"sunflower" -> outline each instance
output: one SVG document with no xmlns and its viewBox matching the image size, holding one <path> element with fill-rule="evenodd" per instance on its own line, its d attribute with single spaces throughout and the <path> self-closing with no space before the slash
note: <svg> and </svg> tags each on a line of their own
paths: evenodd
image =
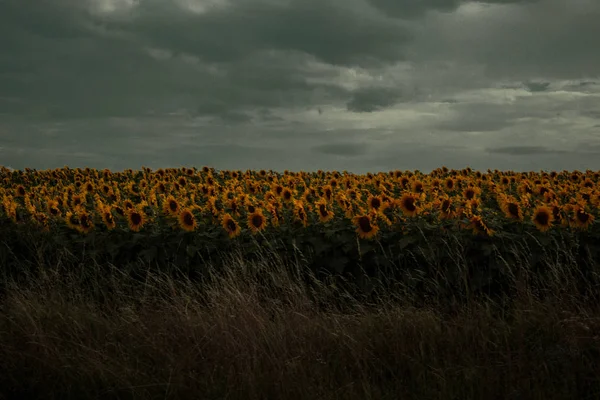
<svg viewBox="0 0 600 400">
<path fill-rule="evenodd" d="M 21 197 L 25 196 L 26 191 L 23 185 L 18 185 L 16 189 L 16 195 L 17 197 Z"/>
<path fill-rule="evenodd" d="M 548 206 L 541 205 L 536 208 L 533 213 L 532 220 L 535 225 L 541 232 L 545 232 L 551 228 L 554 218 L 552 210 Z"/>
<path fill-rule="evenodd" d="M 551 208 L 554 220 L 555 221 L 563 223 L 562 209 L 558 203 L 556 202 L 549 207 Z"/>
<path fill-rule="evenodd" d="M 82 233 L 86 234 L 90 232 L 94 227 L 94 224 L 91 217 L 86 211 L 80 210 L 78 213 L 79 221 L 79 225 L 77 226 L 77 230 Z"/>
<path fill-rule="evenodd" d="M 190 232 L 194 231 L 197 227 L 197 222 L 192 212 L 189 208 L 184 208 L 179 212 L 178 219 L 180 228 L 186 231 Z"/>
<path fill-rule="evenodd" d="M 481 193 L 481 189 L 480 189 L 477 187 L 473 186 L 469 186 L 463 190 L 463 196 L 468 200 L 475 199 L 477 195 L 479 195 Z"/>
<path fill-rule="evenodd" d="M 359 195 L 356 189 L 348 189 L 346 192 L 346 194 L 350 199 L 354 201 L 358 199 L 359 197 Z"/>
<path fill-rule="evenodd" d="M 209 187 L 205 185 L 199 183 L 198 188 L 203 195 L 209 195 L 211 191 Z"/>
<path fill-rule="evenodd" d="M 523 181 L 518 187 L 517 189 L 518 193 L 522 195 L 527 194 L 533 194 L 534 192 L 531 186 L 527 181 Z"/>
<path fill-rule="evenodd" d="M 467 227 L 472 230 L 474 234 L 477 234 L 487 236 L 492 236 L 494 232 L 493 230 L 489 229 L 487 225 L 486 225 L 481 217 L 477 215 L 475 215 L 470 218 L 470 223 Z"/>
<path fill-rule="evenodd" d="M 325 186 L 322 188 L 322 192 L 327 201 L 331 201 L 333 196 L 333 192 L 332 187 L 328 185 L 329 186 Z"/>
<path fill-rule="evenodd" d="M 33 219 L 39 224 L 44 231 L 47 231 L 49 227 L 48 228 L 48 223 L 49 219 L 48 215 L 42 212 L 35 212 L 33 215 Z"/>
<path fill-rule="evenodd" d="M 381 212 L 374 215 L 374 218 L 379 221 L 380 220 L 388 226 L 391 227 L 393 224 L 392 220 L 383 212 Z"/>
<path fill-rule="evenodd" d="M 235 214 L 239 214 L 240 207 L 240 203 L 237 198 L 234 197 L 227 202 L 226 203 L 227 207 Z"/>
<path fill-rule="evenodd" d="M 125 215 L 125 211 L 122 207 L 118 206 L 114 206 L 114 209 L 116 213 L 122 217 L 126 216 Z"/>
<path fill-rule="evenodd" d="M 453 190 L 455 186 L 455 182 L 453 178 L 449 177 L 444 181 L 444 185 L 445 189 L 449 190 Z"/>
<path fill-rule="evenodd" d="M 139 232 L 145 223 L 146 219 L 144 213 L 140 210 L 134 209 L 127 210 L 127 220 L 130 231 Z"/>
<path fill-rule="evenodd" d="M 382 197 L 383 196 L 376 196 L 370 195 L 367 200 L 367 204 L 370 210 L 372 210 L 376 212 L 379 212 L 388 207 L 388 203 L 384 203 Z"/>
<path fill-rule="evenodd" d="M 113 217 L 110 206 L 105 206 L 101 213 L 101 217 L 106 227 L 110 230 L 114 229 L 116 227 L 116 223 Z"/>
<path fill-rule="evenodd" d="M 114 203 L 115 202 L 117 202 L 120 198 L 119 196 L 112 191 L 107 196 L 110 201 Z"/>
<path fill-rule="evenodd" d="M 134 208 L 134 205 L 132 201 L 128 199 L 127 199 L 123 201 L 123 205 L 126 210 L 130 210 Z"/>
<path fill-rule="evenodd" d="M 400 184 L 401 188 L 406 189 L 407 189 L 410 182 L 410 179 L 406 176 L 402 176 L 399 181 L 398 183 Z"/>
<path fill-rule="evenodd" d="M 422 193 L 424 190 L 424 184 L 419 180 L 415 180 L 412 184 L 412 188 L 413 192 L 418 193 Z"/>
<path fill-rule="evenodd" d="M 279 226 L 280 222 L 283 218 L 280 213 L 280 209 L 278 205 L 270 203 L 266 205 L 267 210 L 268 210 L 272 217 L 271 220 L 271 225 L 277 227 Z"/>
<path fill-rule="evenodd" d="M 325 223 L 333 219 L 334 217 L 334 212 L 330 210 L 327 209 L 327 204 L 326 200 L 322 198 L 316 204 L 317 208 L 317 212 L 320 222 Z"/>
<path fill-rule="evenodd" d="M 269 202 L 273 201 L 277 199 L 277 195 L 271 190 L 269 190 L 269 191 L 265 193 L 264 198 L 267 202 Z"/>
<path fill-rule="evenodd" d="M 248 227 L 252 232 L 254 234 L 265 229 L 266 225 L 266 218 L 263 213 L 262 210 L 257 208 L 254 212 L 250 213 L 247 218 L 247 223 Z"/>
<path fill-rule="evenodd" d="M 71 205 L 74 209 L 75 208 L 83 203 L 83 197 L 79 195 L 74 195 L 72 198 Z"/>
<path fill-rule="evenodd" d="M 455 213 L 452 201 L 450 198 L 443 198 L 438 201 L 440 211 L 439 218 L 443 220 L 453 218 L 453 217 Z"/>
<path fill-rule="evenodd" d="M 415 203 L 419 198 L 419 196 L 414 194 L 409 193 L 405 193 L 398 202 L 399 202 L 399 206 L 403 213 L 407 215 L 412 217 L 418 214 L 419 210 Z"/>
<path fill-rule="evenodd" d="M 573 219 L 573 225 L 577 228 L 583 230 L 587 230 L 594 220 L 595 219 L 593 215 L 587 212 L 586 212 L 584 208 L 580 206 L 575 209 L 575 215 Z"/>
<path fill-rule="evenodd" d="M 374 223 L 369 215 L 359 215 L 352 218 L 353 223 L 356 227 L 356 232 L 360 238 L 365 239 L 371 239 L 375 237 L 379 231 L 379 227 Z"/>
<path fill-rule="evenodd" d="M 301 201 L 297 201 L 296 203 L 295 201 L 295 207 L 294 212 L 295 220 L 301 223 L 304 227 L 308 227 L 308 217 L 303 205 Z"/>
<path fill-rule="evenodd" d="M 56 217 L 60 216 L 61 212 L 59 208 L 59 206 L 58 201 L 55 200 L 51 200 L 47 205 L 48 212 L 52 217 Z"/>
<path fill-rule="evenodd" d="M 224 209 L 224 206 L 220 200 L 215 196 L 210 196 L 208 199 L 208 205 L 211 210 L 213 215 L 216 216 Z"/>
<path fill-rule="evenodd" d="M 168 215 L 174 216 L 178 215 L 180 210 L 180 206 L 176 199 L 171 195 L 169 195 L 163 204 L 163 212 Z"/>
<path fill-rule="evenodd" d="M 592 188 L 596 185 L 595 184 L 591 179 L 587 178 L 581 183 L 581 185 L 582 187 L 587 188 Z"/>
<path fill-rule="evenodd" d="M 576 183 L 580 181 L 580 176 L 578 172 L 576 171 L 575 171 L 571 174 L 570 179 L 573 183 Z"/>
<path fill-rule="evenodd" d="M 65 215 L 64 219 L 67 226 L 71 229 L 75 230 L 79 230 L 79 226 L 80 222 L 77 214 L 71 211 L 68 211 Z"/>
<path fill-rule="evenodd" d="M 519 221 L 523 221 L 523 213 L 520 205 L 514 198 L 510 197 L 505 197 L 507 198 L 502 199 L 500 205 L 502 210 L 506 217 L 510 219 Z"/>
<path fill-rule="evenodd" d="M 140 191 L 138 185 L 135 183 L 137 182 L 132 181 L 127 184 L 125 188 L 131 194 L 135 196 L 135 195 L 139 195 Z"/>
<path fill-rule="evenodd" d="M 167 187 L 165 182 L 159 181 L 155 186 L 157 194 L 158 193 L 159 193 L 163 194 L 167 192 Z"/>
</svg>

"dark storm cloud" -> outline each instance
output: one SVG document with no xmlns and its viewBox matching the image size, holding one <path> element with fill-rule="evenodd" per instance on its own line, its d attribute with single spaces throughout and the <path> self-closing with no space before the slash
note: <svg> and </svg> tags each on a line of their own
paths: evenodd
<svg viewBox="0 0 600 400">
<path fill-rule="evenodd" d="M 524 83 L 525 87 L 531 92 L 542 92 L 547 90 L 550 85 L 550 82 L 528 82 Z"/>
<path fill-rule="evenodd" d="M 442 122 L 436 125 L 436 128 L 442 130 L 469 132 L 493 132 L 510 126 L 514 124 L 514 122 L 507 118 L 503 118 L 499 115 L 493 118 L 486 115 L 466 114 L 452 120 Z"/>
<path fill-rule="evenodd" d="M 485 66 L 489 78 L 503 79 L 510 77 L 517 80 L 547 78 L 571 79 L 596 77 L 600 68 L 600 54 L 595 38 L 600 37 L 600 2 L 588 0 L 546 0 L 527 2 L 485 2 L 493 5 L 489 6 L 479 3 L 465 3 L 451 15 L 431 14 L 419 29 L 409 53 L 410 59 L 423 61 L 444 60 L 468 64 L 475 63 Z"/>
<path fill-rule="evenodd" d="M 490 98 L 491 102 L 484 102 L 485 95 L 479 100 L 460 101 L 456 103 L 448 105 L 448 110 L 452 112 L 446 117 L 439 120 L 434 126 L 438 129 L 444 131 L 467 132 L 498 132 L 499 137 L 503 137 L 508 131 L 529 125 L 533 135 L 542 132 L 538 131 L 548 124 L 546 129 L 560 127 L 573 134 L 573 126 L 584 123 L 589 126 L 589 121 L 580 120 L 576 117 L 595 118 L 597 111 L 600 107 L 600 95 L 585 95 L 577 92 L 559 91 L 540 91 L 529 93 L 523 90 L 519 92 L 509 92 L 504 96 L 501 91 L 496 91 L 495 96 Z"/>
<path fill-rule="evenodd" d="M 305 105 L 315 101 L 316 89 L 322 98 L 343 101 L 351 96 L 347 90 L 323 82 L 310 84 L 306 81 L 311 75 L 309 63 L 315 60 L 335 65 L 380 65 L 403 59 L 402 48 L 410 38 L 408 31 L 400 22 L 380 14 L 360 0 L 299 0 L 287 1 L 245 0 L 197 14 L 184 6 L 182 0 L 143 0 L 129 11 L 115 14 L 98 14 L 91 11 L 94 0 L 4 0 L 1 4 L 0 28 L 3 51 L 0 57 L 0 85 L 4 95 L 18 97 L 21 103 L 1 104 L 4 112 L 44 118 L 74 118 L 141 115 L 148 110 L 163 113 L 185 108 L 197 115 L 222 115 L 226 120 L 233 111 L 244 112 L 243 108 Z"/>
<path fill-rule="evenodd" d="M 131 18 L 113 24 L 156 46 L 197 55 L 207 61 L 230 62 L 243 59 L 258 50 L 273 49 L 306 53 L 328 63 L 347 65 L 386 61 L 391 62 L 402 58 L 402 47 L 410 38 L 408 31 L 400 23 L 375 12 L 359 0 L 342 0 L 238 1 L 227 7 L 206 13 L 196 14 L 182 8 L 173 0 L 143 0 Z"/>
<path fill-rule="evenodd" d="M 467 2 L 466 0 L 366 0 L 371 4 L 383 12 L 389 15 L 400 18 L 415 18 L 422 17 L 427 11 L 435 11 L 448 13 L 454 11 L 460 5 Z M 533 3 L 541 0 L 481 0 L 480 3 L 493 4 L 514 4 Z"/>
<path fill-rule="evenodd" d="M 351 156 L 364 155 L 367 150 L 367 145 L 363 143 L 334 143 L 332 144 L 326 144 L 318 146 L 313 147 L 314 151 L 326 154 L 338 155 L 345 156 Z"/>
<path fill-rule="evenodd" d="M 599 119 L 600 121 L 600 110 L 583 110 L 578 113 L 583 116 L 594 119 Z"/>
<path fill-rule="evenodd" d="M 459 168 L 467 164 L 481 168 L 598 167 L 597 154 L 590 151 L 597 142 L 600 101 L 600 58 L 595 39 L 600 36 L 600 2 L 592 0 L 488 0 L 484 2 L 441 0 L 0 0 L 0 160 L 18 168 L 72 164 L 119 168 L 172 164 L 214 164 L 217 168 L 350 169 L 357 171 L 400 168 L 430 170 L 442 163 Z M 514 143 L 521 151 L 504 147 Z"/>
<path fill-rule="evenodd" d="M 373 112 L 394 105 L 400 98 L 400 94 L 397 89 L 372 87 L 369 87 L 363 88 L 357 90 L 352 93 L 352 98 L 346 105 L 348 111 L 357 112 Z"/>
<path fill-rule="evenodd" d="M 371 4 L 386 14 L 402 18 L 412 18 L 419 17 L 429 10 L 445 11 L 448 12 L 454 10 L 461 2 L 461 0 L 368 0 L 370 4 Z"/>
<path fill-rule="evenodd" d="M 436 124 L 436 128 L 442 130 L 462 132 L 493 132 L 514 125 L 514 119 L 518 116 L 517 112 L 514 108 L 496 104 L 464 103 L 460 103 L 450 104 L 450 109 L 456 112 L 454 116 Z"/>
<path fill-rule="evenodd" d="M 577 150 L 580 152 L 585 153 L 600 154 L 600 142 L 596 142 L 598 143 L 587 143 L 584 145 L 580 146 Z M 600 127 L 600 125 L 597 126 Z"/>
<path fill-rule="evenodd" d="M 485 150 L 489 153 L 506 154 L 508 155 L 525 156 L 540 154 L 555 154 L 559 155 L 568 153 L 568 151 L 551 149 L 540 146 L 505 146 L 507 147 L 492 148 L 488 148 Z"/>
<path fill-rule="evenodd" d="M 219 115 L 219 118 L 226 122 L 233 123 L 243 123 L 248 122 L 253 120 L 252 116 L 245 113 L 233 111 L 229 111 L 223 113 Z"/>
</svg>

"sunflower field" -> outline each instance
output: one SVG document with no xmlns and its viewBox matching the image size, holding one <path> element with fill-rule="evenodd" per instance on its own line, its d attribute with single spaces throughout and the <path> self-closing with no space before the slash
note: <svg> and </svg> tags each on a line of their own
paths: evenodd
<svg viewBox="0 0 600 400">
<path fill-rule="evenodd" d="M 129 170 L 121 171 L 69 168 L 40 171 L 28 169 L 16 172 L 3 167 L 0 171 L 0 259 L 5 271 L 17 270 L 26 265 L 33 267 L 43 260 L 59 261 L 66 254 L 86 266 L 90 260 L 97 264 L 125 265 L 141 261 L 148 266 L 174 265 L 192 275 L 200 273 L 206 262 L 219 263 L 214 258 L 219 251 L 236 249 L 250 259 L 259 252 L 268 249 L 292 258 L 301 256 L 315 274 L 395 279 L 418 288 L 443 269 L 449 288 L 468 280 L 472 290 L 487 290 L 525 266 L 543 275 L 550 259 L 555 263 L 576 263 L 584 276 L 595 276 L 595 268 L 600 269 L 600 172 L 591 171 L 533 172 L 453 170 L 443 167 L 426 174 L 419 171 L 404 171 L 359 175 L 343 172 L 219 171 L 209 167 Z"/>
</svg>

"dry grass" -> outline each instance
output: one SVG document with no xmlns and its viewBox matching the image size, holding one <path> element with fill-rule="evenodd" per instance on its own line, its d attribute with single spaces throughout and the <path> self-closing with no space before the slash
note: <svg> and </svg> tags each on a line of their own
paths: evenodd
<svg viewBox="0 0 600 400">
<path fill-rule="evenodd" d="M 600 309 L 594 302 L 546 295 L 543 301 L 524 294 L 501 307 L 490 301 L 470 302 L 448 312 L 436 304 L 417 308 L 392 293 L 382 294 L 370 305 L 326 284 L 308 285 L 290 272 L 295 268 L 279 268 L 275 258 L 251 265 L 232 255 L 226 270 L 201 283 L 150 272 L 142 284 L 120 273 L 116 267 L 107 273 L 93 267 L 66 272 L 51 268 L 25 282 L 7 284 L 0 301 L 0 398 L 87 399 L 103 398 L 146 399 L 568 399 L 600 398 L 600 337 Z"/>
</svg>

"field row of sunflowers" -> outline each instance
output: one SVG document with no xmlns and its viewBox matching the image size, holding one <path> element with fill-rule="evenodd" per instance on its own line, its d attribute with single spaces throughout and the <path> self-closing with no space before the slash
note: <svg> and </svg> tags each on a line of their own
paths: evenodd
<svg viewBox="0 0 600 400">
<path fill-rule="evenodd" d="M 522 173 L 503 171 L 448 170 L 445 166 L 428 174 L 406 171 L 360 175 L 343 172 L 328 172 L 218 171 L 208 167 L 151 170 L 145 167 L 141 170 L 117 172 L 91 169 L 69 169 L 11 171 L 5 168 L 0 168 L 0 217 L 17 224 L 30 223 L 47 232 L 65 226 L 84 235 L 94 231 L 128 230 L 134 232 L 178 229 L 193 232 L 217 226 L 232 239 L 244 233 L 256 234 L 268 229 L 276 230 L 284 226 L 295 231 L 309 227 L 339 223 L 351 223 L 358 237 L 372 240 L 385 231 L 402 231 L 416 219 L 439 225 L 440 229 L 469 230 L 478 235 L 492 236 L 500 230 L 523 230 L 529 227 L 545 232 L 555 229 L 591 230 L 595 227 L 600 207 L 600 173 L 592 171 Z"/>
</svg>

